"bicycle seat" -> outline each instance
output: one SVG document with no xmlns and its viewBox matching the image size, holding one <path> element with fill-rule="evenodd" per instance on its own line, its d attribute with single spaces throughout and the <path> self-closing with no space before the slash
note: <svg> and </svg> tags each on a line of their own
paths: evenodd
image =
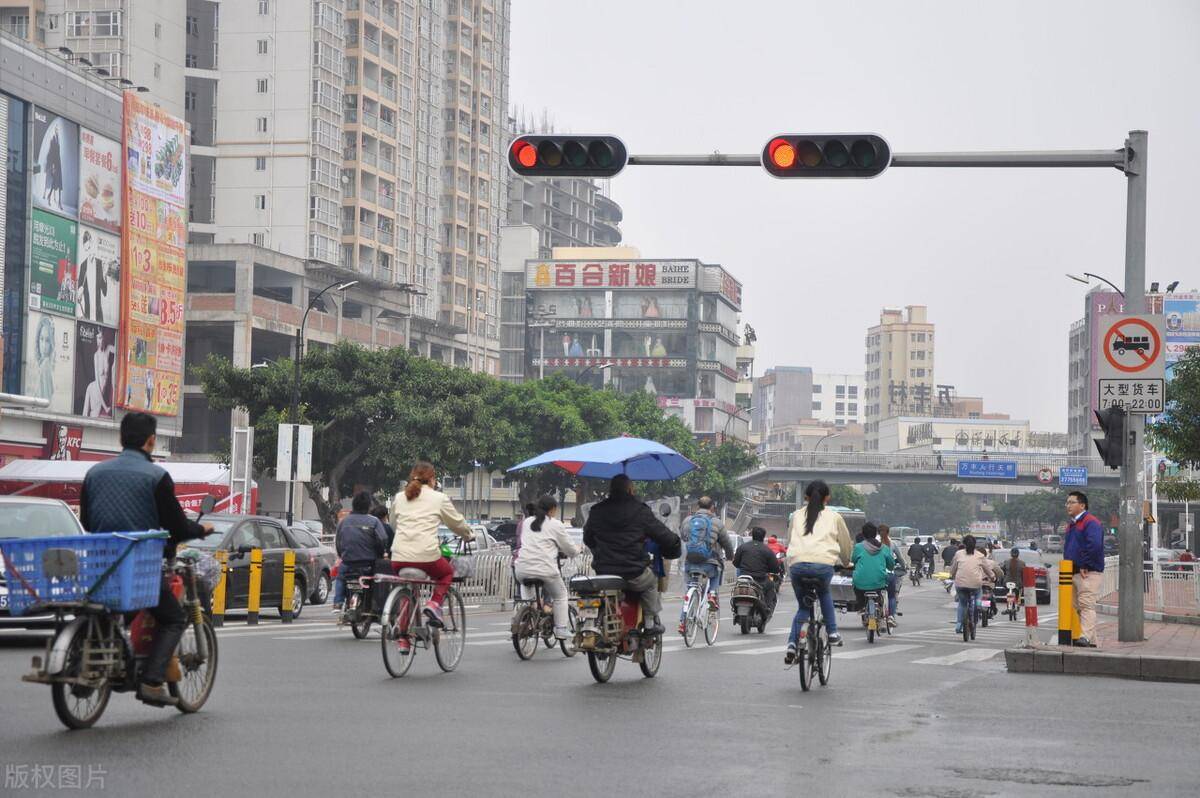
<svg viewBox="0 0 1200 798">
<path fill-rule="evenodd" d="M 408 579 L 426 580 L 430 578 L 423 569 L 409 567 L 400 569 L 395 575 L 399 578 Z"/>
<path fill-rule="evenodd" d="M 593 576 L 579 575 L 571 578 L 570 583 L 570 589 L 577 593 L 596 593 L 608 591 L 626 590 L 626 582 L 623 577 L 612 575 L 601 575 Z"/>
<path fill-rule="evenodd" d="M 543 579 L 539 578 L 527 578 L 521 580 L 521 585 L 528 587 L 534 587 L 543 585 Z"/>
<path fill-rule="evenodd" d="M 807 591 L 816 592 L 824 586 L 824 580 L 818 577 L 803 576 L 798 578 L 797 582 L 802 590 Z"/>
</svg>

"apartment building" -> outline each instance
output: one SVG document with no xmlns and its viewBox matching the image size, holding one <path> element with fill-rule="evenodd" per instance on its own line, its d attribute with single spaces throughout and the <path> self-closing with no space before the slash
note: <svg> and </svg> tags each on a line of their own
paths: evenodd
<svg viewBox="0 0 1200 798">
<path fill-rule="evenodd" d="M 866 407 L 864 416 L 868 451 L 877 451 L 879 447 L 879 425 L 881 420 L 898 415 L 931 415 L 936 396 L 934 378 L 934 325 L 927 320 L 927 307 L 922 305 L 910 305 L 902 309 L 886 308 L 881 311 L 879 324 L 868 329 L 865 342 L 866 347 L 864 380 Z"/>
</svg>

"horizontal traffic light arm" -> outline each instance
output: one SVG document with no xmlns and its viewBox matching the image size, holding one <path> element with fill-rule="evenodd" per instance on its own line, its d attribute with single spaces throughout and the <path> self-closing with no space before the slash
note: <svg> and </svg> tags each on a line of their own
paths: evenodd
<svg viewBox="0 0 1200 798">
<path fill-rule="evenodd" d="M 1126 161 L 1125 151 L 1090 150 L 1078 151 L 975 152 L 917 153 L 893 153 L 890 167 L 1091 167 L 1124 168 Z M 716 152 L 706 155 L 661 154 L 649 155 L 629 155 L 627 165 L 656 166 L 738 166 L 761 167 L 761 156 L 757 154 L 728 154 Z"/>
</svg>

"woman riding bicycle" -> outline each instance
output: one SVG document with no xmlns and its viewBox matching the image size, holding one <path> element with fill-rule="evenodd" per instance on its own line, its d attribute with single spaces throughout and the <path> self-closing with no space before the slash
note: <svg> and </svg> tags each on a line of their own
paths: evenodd
<svg viewBox="0 0 1200 798">
<path fill-rule="evenodd" d="M 785 657 L 785 664 L 791 665 L 796 660 L 797 646 L 809 617 L 809 611 L 804 602 L 801 580 L 805 578 L 819 580 L 817 594 L 831 645 L 841 645 L 830 587 L 836 563 L 849 564 L 853 548 L 849 530 L 841 515 L 825 507 L 830 498 L 830 491 L 826 483 L 815 479 L 805 487 L 806 504 L 803 511 L 794 514 L 790 523 L 787 556 L 787 567 L 799 605 L 793 621 Z"/>
<path fill-rule="evenodd" d="M 440 523 L 444 524 L 457 535 L 468 542 L 474 540 L 473 532 L 447 496 L 436 489 L 436 472 L 430 463 L 422 461 L 416 464 L 410 474 L 410 480 L 404 490 L 393 498 L 391 517 L 394 523 L 395 534 L 391 550 L 392 570 L 397 573 L 404 568 L 415 568 L 424 571 L 435 584 L 431 598 L 423 609 L 430 626 L 442 627 L 441 605 L 453 581 L 454 570 L 449 560 L 442 556 L 437 530 Z"/>
<path fill-rule="evenodd" d="M 963 540 L 964 547 L 956 552 L 950 566 L 950 574 L 957 592 L 956 634 L 961 634 L 968 600 L 972 597 L 977 607 L 982 587 L 986 579 L 995 579 L 997 567 L 992 560 L 976 549 L 976 538 L 968 533 Z"/>
<path fill-rule="evenodd" d="M 558 568 L 559 555 L 570 557 L 580 552 L 567 534 L 565 525 L 555 517 L 558 506 L 553 496 L 545 495 L 536 504 L 534 517 L 522 537 L 521 555 L 515 567 L 515 575 L 521 587 L 522 599 L 529 600 L 535 597 L 534 588 L 523 585 L 525 580 L 541 580 L 544 595 L 552 601 L 554 621 L 554 634 L 557 639 L 566 640 L 570 635 L 569 623 L 568 594 Z"/>
</svg>

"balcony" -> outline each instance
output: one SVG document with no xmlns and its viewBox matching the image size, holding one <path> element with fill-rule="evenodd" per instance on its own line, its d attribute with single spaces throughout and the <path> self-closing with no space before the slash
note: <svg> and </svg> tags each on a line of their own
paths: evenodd
<svg viewBox="0 0 1200 798">
<path fill-rule="evenodd" d="M 360 236 L 369 240 L 374 240 L 376 236 L 375 228 L 368 224 L 363 224 L 359 225 L 359 232 Z"/>
<path fill-rule="evenodd" d="M 347 49 L 361 46 L 360 45 L 360 35 L 357 33 L 345 33 L 345 45 Z"/>
<path fill-rule="evenodd" d="M 379 160 L 379 169 L 390 176 L 395 174 L 395 162 L 393 158 L 381 157 Z"/>
<path fill-rule="evenodd" d="M 380 44 L 378 40 L 365 37 L 363 39 L 363 48 L 377 56 L 380 56 Z"/>
<path fill-rule="evenodd" d="M 381 244 L 391 247 L 394 240 L 393 232 L 390 230 L 378 229 L 378 239 Z"/>
<path fill-rule="evenodd" d="M 376 153 L 368 151 L 363 151 L 362 156 L 362 161 L 367 164 L 373 166 L 378 166 L 378 158 Z"/>
<path fill-rule="evenodd" d="M 378 194 L 378 205 L 390 210 L 394 209 L 395 205 L 395 200 L 393 195 L 385 194 Z"/>
<path fill-rule="evenodd" d="M 399 29 L 399 23 L 396 14 L 384 11 L 381 17 L 385 24 L 389 25 L 393 29 Z"/>
<path fill-rule="evenodd" d="M 375 114 L 367 112 L 363 112 L 363 121 L 367 126 L 377 130 L 379 129 L 379 117 Z M 356 121 L 353 119 L 347 119 L 347 121 Z"/>
<path fill-rule="evenodd" d="M 394 85 L 390 85 L 385 82 L 382 87 L 381 94 L 384 98 L 394 102 L 397 100 L 397 91 Z"/>
<path fill-rule="evenodd" d="M 346 107 L 343 113 L 344 122 L 349 123 L 354 123 L 358 121 L 358 112 L 357 108 L 351 107 Z"/>
<path fill-rule="evenodd" d="M 371 91 L 378 93 L 379 91 L 379 83 L 377 79 L 366 75 L 364 78 L 364 86 Z"/>
<path fill-rule="evenodd" d="M 382 133 L 394 139 L 396 136 L 396 126 L 394 122 L 384 120 L 380 120 L 378 130 Z"/>
<path fill-rule="evenodd" d="M 377 195 L 375 189 L 364 187 L 361 188 L 359 196 L 364 200 L 371 203 L 375 203 Z"/>
<path fill-rule="evenodd" d="M 356 225 L 354 219 L 343 219 L 341 227 L 342 236 L 354 236 Z"/>
</svg>

